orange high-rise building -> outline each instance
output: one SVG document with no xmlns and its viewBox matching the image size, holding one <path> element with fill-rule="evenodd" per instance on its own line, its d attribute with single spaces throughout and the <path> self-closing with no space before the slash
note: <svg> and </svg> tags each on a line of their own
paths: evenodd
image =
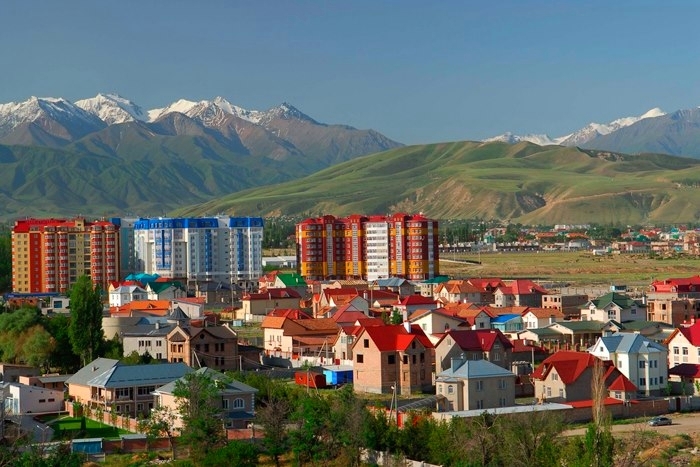
<svg viewBox="0 0 700 467">
<path fill-rule="evenodd" d="M 120 280 L 118 227 L 107 221 L 90 222 L 82 218 L 70 219 L 29 219 L 16 221 L 12 233 L 12 260 L 13 274 L 12 279 L 13 291 L 21 293 L 67 293 L 78 277 L 85 275 L 90 276 L 94 284 L 101 286 L 103 290 L 107 290 L 110 282 Z"/>
<path fill-rule="evenodd" d="M 395 214 L 391 216 L 370 216 L 354 215 L 344 218 L 336 218 L 330 215 L 306 219 L 296 225 L 297 259 L 298 273 L 307 279 L 340 279 L 361 278 L 369 280 L 392 277 L 400 277 L 412 280 L 425 280 L 439 275 L 438 222 L 420 215 Z"/>
</svg>

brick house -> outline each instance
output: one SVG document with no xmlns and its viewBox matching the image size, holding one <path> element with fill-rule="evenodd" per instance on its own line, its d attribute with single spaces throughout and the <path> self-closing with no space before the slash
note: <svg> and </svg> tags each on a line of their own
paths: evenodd
<svg viewBox="0 0 700 467">
<path fill-rule="evenodd" d="M 542 303 L 542 297 L 549 293 L 547 290 L 530 280 L 526 279 L 517 279 L 511 281 L 506 285 L 497 288 L 494 294 L 494 303 L 496 307 L 522 306 L 535 307 L 541 307 Z"/>
<path fill-rule="evenodd" d="M 409 395 L 415 392 L 432 390 L 433 344 L 418 326 L 406 322 L 397 325 L 365 326 L 355 340 L 352 350 L 354 358 L 354 392 L 381 393 L 390 393 L 395 391 L 403 395 Z"/>
<path fill-rule="evenodd" d="M 330 351 L 341 327 L 331 318 L 292 319 L 284 317 L 266 316 L 262 322 L 261 327 L 263 331 L 264 350 L 267 355 L 272 356 L 295 359 L 302 355 L 315 355 L 323 349 Z"/>
<path fill-rule="evenodd" d="M 276 308 L 299 308 L 302 296 L 294 289 L 282 288 L 284 289 L 270 289 L 263 293 L 249 293 L 244 295 L 241 300 L 242 306 L 241 310 L 236 310 L 236 319 L 243 319 L 247 322 L 254 321 L 260 321 L 272 310 Z"/>
<path fill-rule="evenodd" d="M 182 362 L 193 368 L 209 367 L 221 371 L 234 371 L 239 369 L 238 338 L 234 330 L 225 325 L 220 326 L 195 327 L 178 325 L 168 333 L 166 338 L 168 351 L 167 357 L 170 362 Z"/>
<path fill-rule="evenodd" d="M 467 360 L 487 360 L 505 369 L 511 369 L 513 344 L 501 331 L 495 329 L 479 330 L 460 329 L 447 331 L 435 345 L 435 369 L 436 375 L 450 368 L 453 359 L 463 358 Z"/>
<path fill-rule="evenodd" d="M 637 387 L 609 361 L 603 361 L 588 352 L 558 351 L 543 361 L 531 375 L 535 388 L 535 395 L 541 401 L 565 403 L 575 401 L 591 400 L 591 386 L 593 378 L 594 366 L 596 362 L 602 366 L 603 372 L 603 381 L 609 397 L 621 400 L 628 400 L 636 398 Z"/>
<path fill-rule="evenodd" d="M 440 335 L 451 329 L 455 329 L 466 324 L 466 321 L 458 316 L 456 310 L 449 310 L 445 308 L 437 308 L 435 309 L 417 310 L 409 317 L 408 321 L 412 324 L 420 326 L 432 342 L 436 343 Z"/>
</svg>

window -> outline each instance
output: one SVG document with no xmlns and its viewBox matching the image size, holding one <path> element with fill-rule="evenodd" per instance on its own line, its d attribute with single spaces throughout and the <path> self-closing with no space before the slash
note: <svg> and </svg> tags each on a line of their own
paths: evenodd
<svg viewBox="0 0 700 467">
<path fill-rule="evenodd" d="M 640 362 L 639 360 L 639 368 L 641 369 L 645 368 L 645 361 L 641 360 Z"/>
<path fill-rule="evenodd" d="M 659 384 L 663 384 L 663 376 L 659 376 Z"/>
<path fill-rule="evenodd" d="M 454 386 L 450 385 L 448 385 L 447 388 L 447 393 L 449 394 L 453 394 L 454 392 Z"/>
<path fill-rule="evenodd" d="M 688 349 L 687 347 L 683 347 L 682 350 L 682 355 L 688 355 Z"/>
<path fill-rule="evenodd" d="M 551 397 L 551 387 L 547 387 L 546 389 L 546 393 L 547 397 Z"/>
<path fill-rule="evenodd" d="M 556 374 L 554 371 L 551 375 L 552 382 L 553 381 L 557 381 L 559 380 L 557 372 Z"/>
<path fill-rule="evenodd" d="M 676 355 L 680 354 L 679 353 L 679 348 L 677 347 L 673 347 L 673 353 Z"/>
<path fill-rule="evenodd" d="M 416 360 L 416 356 L 414 353 L 412 356 L 412 364 L 416 364 L 417 358 Z"/>
<path fill-rule="evenodd" d="M 502 390 L 507 388 L 507 381 L 504 379 L 499 379 L 499 381 L 498 388 Z"/>
<path fill-rule="evenodd" d="M 388 354 L 388 364 L 392 364 L 392 365 L 396 363 L 396 356 L 394 354 L 390 354 L 389 356 Z"/>
<path fill-rule="evenodd" d="M 404 355 L 402 361 L 403 359 L 403 364 L 408 364 L 408 355 Z"/>
<path fill-rule="evenodd" d="M 364 348 L 369 348 L 369 339 L 365 339 L 364 338 L 363 343 Z"/>
<path fill-rule="evenodd" d="M 244 409 L 245 407 L 245 402 L 243 398 L 236 398 L 233 402 L 233 409 Z"/>
<path fill-rule="evenodd" d="M 479 380 L 477 381 L 476 382 L 476 390 L 478 391 L 482 391 L 483 389 L 483 380 Z"/>
<path fill-rule="evenodd" d="M 477 402 L 477 409 L 483 409 L 484 407 L 483 400 L 479 400 L 475 401 Z"/>
<path fill-rule="evenodd" d="M 222 408 L 226 410 L 230 409 L 229 408 L 229 400 L 227 399 L 222 399 Z"/>
<path fill-rule="evenodd" d="M 363 355 L 361 354 L 356 354 L 356 362 L 359 363 L 363 363 Z"/>
<path fill-rule="evenodd" d="M 641 378 L 640 377 L 639 382 L 640 387 L 645 386 L 646 386 L 646 380 L 645 378 Z"/>
</svg>

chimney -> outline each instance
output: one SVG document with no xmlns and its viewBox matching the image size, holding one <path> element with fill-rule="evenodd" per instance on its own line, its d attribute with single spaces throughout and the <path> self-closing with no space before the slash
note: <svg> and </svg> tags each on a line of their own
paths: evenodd
<svg viewBox="0 0 700 467">
<path fill-rule="evenodd" d="M 452 357 L 451 360 L 451 368 L 452 372 L 454 372 L 460 368 L 465 362 L 466 361 L 464 356 L 464 352 L 458 357 Z"/>
<path fill-rule="evenodd" d="M 157 321 L 155 323 L 155 329 L 158 330 L 160 329 L 160 323 L 161 322 Z"/>
<path fill-rule="evenodd" d="M 404 321 L 403 324 L 406 331 L 406 332 L 410 334 L 411 332 L 411 325 L 409 321 Z"/>
</svg>

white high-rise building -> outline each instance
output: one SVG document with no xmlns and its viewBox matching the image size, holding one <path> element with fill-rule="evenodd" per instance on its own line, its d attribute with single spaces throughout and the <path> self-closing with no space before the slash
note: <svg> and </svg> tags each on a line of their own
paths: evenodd
<svg viewBox="0 0 700 467">
<path fill-rule="evenodd" d="M 220 217 L 206 218 L 156 218 L 140 219 L 134 223 L 134 246 L 137 262 L 142 272 L 177 279 L 185 279 L 189 281 L 217 281 L 233 283 L 256 279 L 262 276 L 262 254 L 263 222 L 262 218 L 246 217 Z"/>
<path fill-rule="evenodd" d="M 366 262 L 367 274 L 367 281 L 373 281 L 380 279 L 390 278 L 389 224 L 385 219 L 378 221 L 369 221 L 365 223 Z"/>
</svg>

